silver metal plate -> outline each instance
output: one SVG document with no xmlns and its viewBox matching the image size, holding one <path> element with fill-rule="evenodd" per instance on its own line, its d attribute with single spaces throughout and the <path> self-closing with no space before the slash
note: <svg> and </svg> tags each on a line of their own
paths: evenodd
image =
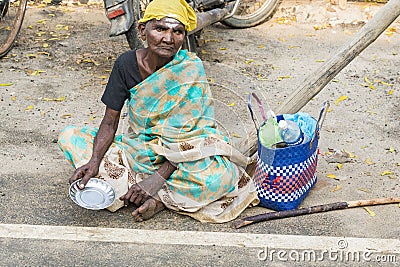
<svg viewBox="0 0 400 267">
<path fill-rule="evenodd" d="M 115 197 L 115 192 L 111 185 L 103 180 L 96 178 L 91 178 L 88 182 L 82 191 L 78 186 L 81 180 L 78 180 L 71 184 L 69 190 L 69 194 L 71 198 L 75 203 L 84 208 L 94 210 L 98 210 L 106 208 L 113 204 Z"/>
</svg>

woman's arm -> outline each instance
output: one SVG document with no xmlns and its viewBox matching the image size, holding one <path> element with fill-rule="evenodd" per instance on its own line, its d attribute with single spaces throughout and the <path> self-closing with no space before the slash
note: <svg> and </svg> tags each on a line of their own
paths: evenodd
<svg viewBox="0 0 400 267">
<path fill-rule="evenodd" d="M 120 112 L 107 107 L 105 113 L 105 115 L 101 123 L 98 131 L 96 136 L 94 140 L 93 151 L 92 156 L 88 163 L 76 169 L 73 175 L 69 180 L 70 184 L 81 178 L 83 178 L 79 186 L 82 190 L 89 180 L 89 179 L 97 175 L 99 170 L 100 163 L 108 149 L 112 143 L 114 139 L 116 131 L 118 127 Z"/>
<path fill-rule="evenodd" d="M 117 130 L 120 116 L 120 112 L 107 107 L 105 113 L 105 115 L 101 123 L 97 134 L 95 138 L 92 157 L 90 161 L 100 164 L 100 163 L 108 149 L 112 143 L 115 137 L 115 134 Z"/>
</svg>

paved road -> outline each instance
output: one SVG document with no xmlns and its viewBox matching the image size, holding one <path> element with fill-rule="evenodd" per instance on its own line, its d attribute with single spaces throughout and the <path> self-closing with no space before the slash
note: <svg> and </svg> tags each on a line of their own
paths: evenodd
<svg viewBox="0 0 400 267">
<path fill-rule="evenodd" d="M 66 178 L 72 171 L 53 142 L 61 128 L 68 124 L 86 121 L 90 124 L 98 123 L 101 116 L 98 100 L 86 101 L 98 98 L 103 87 L 90 72 L 90 68 L 83 70 L 67 64 L 70 57 L 81 61 L 86 55 L 66 54 L 65 50 L 81 46 L 82 36 L 76 36 L 57 45 L 58 60 L 56 66 L 47 58 L 26 59 L 27 49 L 40 50 L 41 46 L 30 48 L 21 45 L 13 50 L 15 57 L 1 63 L 0 81 L 11 76 L 16 87 L 1 88 L 0 152 L 0 266 L 161 266 L 273 266 L 359 266 L 399 266 L 400 258 L 399 228 L 400 212 L 397 204 L 372 208 L 377 216 L 371 216 L 361 208 L 260 223 L 236 230 L 229 224 L 217 225 L 200 223 L 175 213 L 164 211 L 148 222 L 136 223 L 132 220 L 129 208 L 113 214 L 106 211 L 90 211 L 79 208 L 69 199 Z M 399 177 L 380 177 L 379 173 L 395 164 L 397 155 L 385 152 L 383 159 L 368 170 L 379 175 L 369 175 L 356 164 L 340 173 L 348 179 L 334 181 L 326 177 L 326 173 L 334 168 L 321 159 L 318 169 L 319 182 L 302 205 L 307 206 L 336 201 L 385 196 L 399 193 Z M 303 47 L 314 47 L 327 59 L 339 45 L 334 38 L 346 35 L 346 30 L 337 28 L 329 32 L 313 32 L 314 39 L 309 38 L 304 28 L 312 28 L 313 23 L 300 16 L 316 7 L 307 5 L 297 9 L 298 19 L 303 19 L 305 24 L 289 25 L 273 22 L 235 34 L 236 44 L 246 44 L 248 36 L 255 36 L 268 44 L 268 61 L 277 66 L 280 60 L 293 53 L 293 49 L 281 49 L 286 45 L 283 40 L 277 41 L 285 31 L 293 31 L 284 37 L 304 41 Z M 374 64 L 384 72 L 385 77 L 393 76 L 398 90 L 398 57 L 394 55 L 400 45 L 397 34 L 388 42 L 385 38 L 358 61 L 371 73 Z M 237 54 L 219 48 L 223 45 L 210 39 L 204 50 L 219 59 L 205 62 L 207 70 L 213 78 L 231 80 L 228 57 L 232 58 L 252 52 L 240 50 Z M 349 144 L 353 135 L 342 130 L 339 114 L 327 121 L 322 146 Z M 353 88 L 345 83 L 358 75 L 357 84 L 362 83 L 364 70 L 355 64 L 340 79 L 347 81 L 331 85 L 332 93 L 326 93 L 322 98 L 337 97 L 341 94 L 349 94 Z M 292 73 L 295 85 L 309 70 L 305 67 L 300 70 L 295 68 L 298 57 L 309 65 L 316 64 L 312 49 L 307 49 L 307 53 L 289 57 L 293 64 L 281 64 L 281 75 Z M 113 47 L 122 39 L 107 40 L 107 21 L 98 21 L 91 26 L 99 33 L 98 39 Z M 270 83 L 272 95 L 280 98 L 280 93 L 289 83 Z M 58 97 L 68 90 L 68 101 L 43 103 L 42 97 Z M 398 144 L 398 136 L 394 137 L 382 130 L 381 135 L 387 137 L 387 141 L 378 140 L 388 147 Z M 392 99 L 387 95 L 379 105 L 389 105 L 394 113 L 398 97 L 395 92 Z M 217 26 L 204 34 L 231 35 L 232 30 Z M 267 211 L 260 208 L 246 210 L 243 217 Z M 48 75 L 36 76 L 28 75 L 33 69 L 46 70 Z M 365 121 L 371 129 L 382 126 L 369 117 Z M 284 3 L 282 13 L 277 13 L 278 17 L 292 10 L 292 5 Z M 386 123 L 396 133 L 398 125 L 388 119 Z M 361 116 L 360 107 L 355 107 L 351 116 Z M 72 113 L 71 106 L 75 103 L 74 109 L 80 109 L 81 116 Z M 24 109 L 33 102 L 35 106 L 32 113 Z M 336 192 L 331 191 L 338 183 L 344 187 Z M 28 20 L 38 14 L 28 10 Z M 88 81 L 93 82 L 89 90 L 83 91 Z M 334 132 L 345 134 L 339 141 Z M 368 101 L 373 101 L 375 96 L 371 90 Z M 367 102 L 371 111 L 377 103 Z M 103 16 L 103 10 L 89 10 Z M 327 15 L 313 11 L 315 17 Z M 69 113 L 68 120 L 59 118 Z M 228 39 L 224 46 L 233 45 Z M 390 50 L 394 53 L 389 55 L 383 50 Z M 384 67 L 389 65 L 393 66 L 389 71 Z M 252 69 L 250 64 L 245 70 Z"/>
<path fill-rule="evenodd" d="M 6 266 L 16 265 L 55 266 L 74 265 L 95 266 L 157 266 L 161 265 L 174 266 L 225 266 L 300 265 L 309 266 L 313 265 L 326 266 L 341 264 L 348 266 L 355 264 L 372 264 L 376 266 L 382 263 L 398 264 L 400 249 L 400 240 L 364 238 L 312 236 L 292 235 L 252 234 L 248 233 L 189 231 L 159 230 L 145 230 L 120 228 L 78 227 L 59 226 L 2 224 L 0 228 L 2 264 Z"/>
</svg>

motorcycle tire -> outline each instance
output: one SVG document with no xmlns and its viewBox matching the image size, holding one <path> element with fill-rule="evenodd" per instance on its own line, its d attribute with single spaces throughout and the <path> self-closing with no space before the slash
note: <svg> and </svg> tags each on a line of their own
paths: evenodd
<svg viewBox="0 0 400 267">
<path fill-rule="evenodd" d="M 139 36 L 137 25 L 137 24 L 135 21 L 125 34 L 126 38 L 130 48 L 133 50 L 136 50 L 144 47 L 144 43 L 143 42 Z"/>
<path fill-rule="evenodd" d="M 221 23 L 227 26 L 234 28 L 247 28 L 255 26 L 267 21 L 274 15 L 278 8 L 282 0 L 267 0 L 258 7 L 253 7 L 254 10 L 250 10 L 251 6 L 263 1 L 257 0 L 248 0 L 244 1 L 242 0 L 234 15 L 230 17 L 225 20 L 221 21 Z"/>
</svg>

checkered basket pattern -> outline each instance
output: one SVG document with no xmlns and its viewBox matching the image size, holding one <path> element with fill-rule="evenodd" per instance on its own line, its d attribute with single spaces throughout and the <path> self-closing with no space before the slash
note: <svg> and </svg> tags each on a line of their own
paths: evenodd
<svg viewBox="0 0 400 267">
<path fill-rule="evenodd" d="M 275 210 L 288 210 L 297 208 L 307 195 L 317 180 L 316 172 L 318 155 L 317 152 L 318 138 L 315 138 L 311 144 L 311 140 L 306 143 L 294 146 L 290 146 L 285 148 L 271 149 L 264 147 L 259 141 L 258 148 L 257 163 L 254 178 L 260 202 L 260 206 Z"/>
<path fill-rule="evenodd" d="M 329 102 L 324 102 L 321 109 L 314 131 L 314 137 L 304 143 L 283 148 L 269 148 L 262 145 L 258 138 L 258 145 L 256 169 L 253 177 L 255 182 L 261 206 L 278 211 L 296 209 L 301 203 L 315 184 L 317 180 L 316 172 L 318 156 L 318 150 L 319 132 L 321 129 L 325 112 L 329 106 Z M 252 98 L 256 99 L 264 124 L 266 120 L 264 109 L 261 101 L 255 93 L 250 93 L 248 97 L 248 107 L 253 121 L 257 130 L 257 136 L 260 127 L 257 125 L 251 102 Z M 277 121 L 284 119 L 284 114 L 276 116 Z"/>
</svg>

